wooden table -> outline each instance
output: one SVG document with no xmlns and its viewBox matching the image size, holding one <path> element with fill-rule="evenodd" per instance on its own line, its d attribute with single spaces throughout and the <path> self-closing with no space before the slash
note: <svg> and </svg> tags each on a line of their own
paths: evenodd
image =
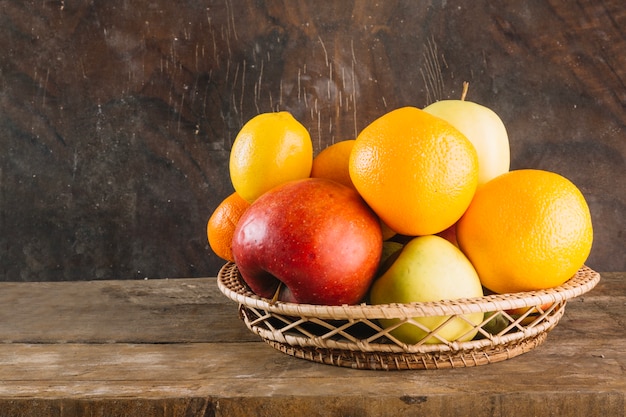
<svg viewBox="0 0 626 417">
<path fill-rule="evenodd" d="M 365 371 L 328 366 L 290 357 L 271 348 L 247 330 L 237 316 L 237 306 L 220 293 L 213 278 L 124 281 L 97 281 L 54 283 L 0 283 L 0 416 L 89 416 L 399 416 L 420 415 L 509 416 L 624 416 L 626 412 L 626 272 L 604 273 L 596 289 L 569 302 L 561 323 L 550 333 L 546 342 L 531 352 L 503 362 L 471 368 L 429 371 Z"/>
</svg>

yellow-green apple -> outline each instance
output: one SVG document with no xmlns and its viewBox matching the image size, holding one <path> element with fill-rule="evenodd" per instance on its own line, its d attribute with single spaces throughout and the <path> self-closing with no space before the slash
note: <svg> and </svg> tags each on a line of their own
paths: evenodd
<svg viewBox="0 0 626 417">
<path fill-rule="evenodd" d="M 363 300 L 370 286 L 378 266 L 382 248 L 382 233 L 378 218 L 355 190 L 328 179 L 309 178 L 292 181 L 275 187 L 258 198 L 241 217 L 235 229 L 232 244 L 233 256 L 242 277 L 253 292 L 262 297 L 273 298 L 281 283 L 285 290 L 278 298 L 283 301 L 312 304 L 333 305 L 354 304 Z"/>
<path fill-rule="evenodd" d="M 499 312 L 487 312 L 484 316 L 484 320 L 488 320 L 482 327 L 482 329 L 491 334 L 496 335 L 502 332 L 510 326 L 511 321 Z"/>
<path fill-rule="evenodd" d="M 501 174 L 508 172 L 510 168 L 510 146 L 507 132 L 504 124 L 500 117 L 491 109 L 477 103 L 463 100 L 441 100 L 427 106 L 423 110 L 448 122 L 467 137 L 474 146 L 477 152 L 479 163 L 478 182 L 479 186 Z"/>
<path fill-rule="evenodd" d="M 483 296 L 483 291 L 479 278 L 471 263 L 459 249 L 444 238 L 434 235 L 414 237 L 406 244 L 395 261 L 382 276 L 374 282 L 370 291 L 369 297 L 371 304 L 384 304 L 422 302 L 450 300 Z M 464 341 L 471 340 L 477 332 L 467 321 L 477 325 L 482 322 L 484 314 L 480 312 L 454 318 L 436 332 L 441 337 L 450 341 Z M 390 331 L 391 335 L 402 342 L 409 344 L 417 343 L 428 336 L 428 332 L 410 323 L 404 323 Z M 432 331 L 448 320 L 450 316 L 433 316 L 431 317 L 416 317 L 412 319 Z M 381 325 L 386 328 L 399 325 L 402 319 L 380 319 Z M 442 343 L 437 337 L 429 336 L 424 343 Z"/>
</svg>

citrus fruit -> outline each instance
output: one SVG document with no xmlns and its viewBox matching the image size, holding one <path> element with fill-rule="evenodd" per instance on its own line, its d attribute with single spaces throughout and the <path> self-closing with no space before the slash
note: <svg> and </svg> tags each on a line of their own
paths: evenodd
<svg viewBox="0 0 626 417">
<path fill-rule="evenodd" d="M 335 143 L 322 150 L 313 160 L 311 173 L 311 177 L 318 178 L 323 178 L 330 179 L 356 190 L 349 173 L 349 160 L 355 141 L 353 138 Z M 383 240 L 387 240 L 396 235 L 395 231 L 381 221 L 381 227 L 383 235 Z"/>
<path fill-rule="evenodd" d="M 593 235 L 590 211 L 582 193 L 572 182 L 558 174 L 543 170 L 525 169 L 505 173 L 486 183 L 478 189 L 471 204 L 457 225 L 457 239 L 460 247 L 474 265 L 484 286 L 497 293 L 504 293 L 545 289 L 561 285 L 575 274 L 584 263 L 591 250 Z"/>
<path fill-rule="evenodd" d="M 239 219 L 250 205 L 247 201 L 242 198 L 236 191 L 223 200 L 217 207 L 212 214 L 207 223 L 207 234 L 209 245 L 216 255 L 225 260 L 230 261 L 234 261 L 231 247 L 234 231 Z"/>
<path fill-rule="evenodd" d="M 348 187 L 355 188 L 350 177 L 349 170 L 349 159 L 355 140 L 351 139 L 334 143 L 323 150 L 313 159 L 311 173 L 311 177 L 320 178 L 325 178 L 333 180 Z"/>
<path fill-rule="evenodd" d="M 239 132 L 233 144 L 230 154 L 229 168 L 231 181 L 236 192 L 247 201 L 251 203 L 262 194 L 275 186 L 291 180 L 301 179 L 309 177 L 311 170 L 313 155 L 313 145 L 308 130 L 288 112 L 276 112 L 259 114 L 247 122 Z"/>
<path fill-rule="evenodd" d="M 477 186 L 478 176 L 478 160 L 476 151 L 470 141 L 449 123 L 414 107 L 403 107 L 385 114 L 368 125 L 357 137 L 350 157 L 349 170 L 352 181 L 360 194 L 386 225 L 398 233 L 411 236 L 435 234 L 451 226 L 459 219 L 470 203 Z"/>
</svg>

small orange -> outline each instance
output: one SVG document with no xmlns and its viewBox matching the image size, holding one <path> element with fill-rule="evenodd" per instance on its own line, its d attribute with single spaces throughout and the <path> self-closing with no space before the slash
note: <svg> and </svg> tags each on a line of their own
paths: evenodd
<svg viewBox="0 0 626 417">
<path fill-rule="evenodd" d="M 522 316 L 526 316 L 519 322 L 523 325 L 527 325 L 538 319 L 540 316 L 546 312 L 552 307 L 553 303 L 549 302 L 544 304 L 540 306 L 526 307 L 521 307 L 519 308 L 506 310 L 506 313 L 510 315 L 514 319 L 518 319 Z"/>
<path fill-rule="evenodd" d="M 351 139 L 337 142 L 327 147 L 323 150 L 313 159 L 311 173 L 311 177 L 318 178 L 327 178 L 349 187 L 355 189 L 349 174 L 349 162 L 350 156 L 355 140 Z"/>
<path fill-rule="evenodd" d="M 474 265 L 484 286 L 497 293 L 519 292 L 551 288 L 562 284 L 574 275 L 587 259 L 592 246 L 593 234 L 590 211 L 582 193 L 572 182 L 558 174 L 544 170 L 524 169 L 503 174 L 482 185 L 477 191 L 471 204 L 457 225 L 457 239 L 460 247 Z"/>
<path fill-rule="evenodd" d="M 230 261 L 234 261 L 231 248 L 232 240 L 235 228 L 241 216 L 251 204 L 242 198 L 236 191 L 223 200 L 217 207 L 207 222 L 207 234 L 209 245 L 216 255 L 225 260 Z"/>
<path fill-rule="evenodd" d="M 468 207 L 476 189 L 478 180 L 478 158 L 474 146 L 464 135 L 446 121 L 414 107 L 404 107 L 392 111 L 375 120 L 358 135 L 350 157 L 349 170 L 352 181 L 360 194 L 386 225 L 400 234 L 412 236 L 439 233 L 454 224 Z"/>
</svg>

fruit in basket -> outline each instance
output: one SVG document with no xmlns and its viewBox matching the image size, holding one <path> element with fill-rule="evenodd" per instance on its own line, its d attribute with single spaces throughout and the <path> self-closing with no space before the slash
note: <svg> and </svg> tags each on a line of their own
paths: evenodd
<svg viewBox="0 0 626 417">
<path fill-rule="evenodd" d="M 235 139 L 230 154 L 229 168 L 231 181 L 236 192 L 248 202 L 252 202 L 262 194 L 272 188 L 288 181 L 310 177 L 313 155 L 313 148 L 309 131 L 288 112 L 276 112 L 257 115 L 246 123 L 239 132 Z"/>
<path fill-rule="evenodd" d="M 518 320 L 521 318 L 520 323 L 523 325 L 528 325 L 539 318 L 543 314 L 551 309 L 553 303 L 549 302 L 542 305 L 541 306 L 525 307 L 507 310 L 506 309 L 506 313 L 510 315 L 513 319 Z"/>
<path fill-rule="evenodd" d="M 453 225 L 461 216 L 468 206 L 476 189 L 478 178 L 478 157 L 473 145 L 464 135 L 446 121 L 414 107 L 403 107 L 385 114 L 364 128 L 358 136 L 352 150 L 349 165 L 350 176 L 357 190 L 385 224 L 398 233 L 409 236 L 435 234 Z"/>
<path fill-rule="evenodd" d="M 412 238 L 404 247 L 397 258 L 384 274 L 375 281 L 370 291 L 370 303 L 375 304 L 382 304 L 422 302 L 448 300 L 463 298 L 479 297 L 483 295 L 482 287 L 477 274 L 472 265 L 460 250 L 442 237 L 431 235 Z M 411 318 L 432 331 L 449 320 L 441 329 L 437 330 L 437 335 L 449 341 L 469 341 L 478 333 L 469 322 L 478 325 L 483 321 L 483 313 L 473 313 L 460 317 L 440 316 Z M 407 344 L 415 344 L 427 337 L 424 343 L 442 343 L 440 339 L 434 336 L 428 336 L 428 332 L 410 323 L 400 324 L 402 319 L 382 319 L 381 324 L 384 328 L 400 325 L 389 332 L 392 336 Z"/>
<path fill-rule="evenodd" d="M 384 241 L 383 244 L 381 255 L 379 263 L 379 267 L 376 275 L 379 276 L 383 274 L 391 265 L 395 260 L 400 253 L 403 247 L 402 243 L 394 241 Z"/>
<path fill-rule="evenodd" d="M 382 248 L 382 238 L 379 220 L 354 189 L 326 179 L 310 178 L 288 182 L 276 187 L 259 197 L 246 211 L 239 221 L 233 237 L 233 254 L 242 277 L 253 292 L 262 297 L 273 298 L 280 286 L 287 287 L 282 300 L 301 303 L 330 305 L 355 304 L 363 299 L 377 270 Z"/>
<path fill-rule="evenodd" d="M 524 169 L 502 174 L 479 188 L 471 204 L 457 225 L 457 239 L 460 247 L 474 265 L 484 286 L 495 293 L 505 293 L 546 289 L 561 285 L 575 274 L 588 257 L 592 246 L 593 234 L 590 211 L 582 193 L 572 182 L 558 174 L 544 170 Z"/>
<path fill-rule="evenodd" d="M 482 327 L 483 330 L 490 334 L 495 335 L 503 333 L 508 327 L 510 331 L 511 321 L 500 312 L 485 312 L 484 319 L 486 322 Z"/>
<path fill-rule="evenodd" d="M 472 143 L 477 151 L 479 164 L 478 171 L 478 184 L 481 185 L 492 179 L 510 170 L 510 148 L 508 136 L 505 126 L 501 119 L 493 110 L 474 102 L 466 101 L 465 96 L 467 85 L 466 83 L 462 100 L 444 100 L 432 103 L 423 110 L 447 121 L 464 134 Z"/>
<path fill-rule="evenodd" d="M 349 187 L 354 188 L 349 172 L 348 166 L 350 156 L 355 140 L 351 139 L 337 142 L 327 147 L 318 154 L 313 160 L 311 172 L 311 177 L 331 179 Z"/>
<path fill-rule="evenodd" d="M 356 189 L 350 177 L 349 170 L 349 160 L 355 141 L 354 139 L 334 143 L 323 150 L 314 158 L 311 173 L 311 177 L 318 178 L 325 178 L 333 180 L 352 188 Z M 381 226 L 384 242 L 397 234 L 394 231 L 381 221 Z"/>
<path fill-rule="evenodd" d="M 250 205 L 250 204 L 235 192 L 224 199 L 215 209 L 207 222 L 207 236 L 210 247 L 216 255 L 225 260 L 230 261 L 234 260 L 232 253 L 232 239 L 236 225 L 241 216 Z"/>
<path fill-rule="evenodd" d="M 540 314 L 540 309 L 542 313 L 546 311 L 554 304 L 552 302 L 548 302 L 543 304 L 539 306 L 529 307 L 523 307 L 512 309 L 506 310 L 507 313 L 513 317 L 519 317 L 530 312 L 529 315 L 533 315 Z"/>
</svg>

